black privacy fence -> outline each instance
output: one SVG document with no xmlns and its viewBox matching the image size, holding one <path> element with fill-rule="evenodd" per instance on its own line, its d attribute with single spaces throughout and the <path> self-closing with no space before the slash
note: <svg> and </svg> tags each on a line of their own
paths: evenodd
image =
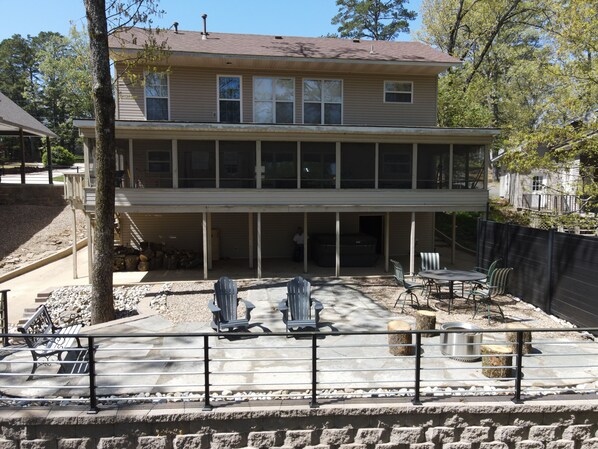
<svg viewBox="0 0 598 449">
<path fill-rule="evenodd" d="M 488 267 L 492 261 L 500 259 L 499 266 L 514 268 L 507 288 L 509 293 L 539 308 L 545 312 L 561 318 L 581 327 L 597 326 L 598 319 L 598 238 L 594 237 L 563 233 L 552 230 L 543 230 L 479 220 L 478 225 L 477 265 Z"/>
</svg>

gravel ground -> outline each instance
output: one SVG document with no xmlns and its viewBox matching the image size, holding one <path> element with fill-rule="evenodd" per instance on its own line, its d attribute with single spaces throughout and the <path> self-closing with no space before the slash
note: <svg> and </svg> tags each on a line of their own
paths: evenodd
<svg viewBox="0 0 598 449">
<path fill-rule="evenodd" d="M 2 232 L 2 238 L 0 238 L 0 275 L 7 273 L 27 264 L 41 259 L 72 245 L 72 223 L 73 219 L 70 206 L 0 205 L 0 228 Z M 77 211 L 77 230 L 78 240 L 86 237 L 84 213 L 82 211 Z"/>
</svg>

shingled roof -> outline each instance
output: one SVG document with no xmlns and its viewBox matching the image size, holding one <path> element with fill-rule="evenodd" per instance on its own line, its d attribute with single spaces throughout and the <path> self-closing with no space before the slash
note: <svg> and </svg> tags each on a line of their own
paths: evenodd
<svg viewBox="0 0 598 449">
<path fill-rule="evenodd" d="M 32 135 L 41 137 L 46 136 L 55 138 L 57 135 L 17 105 L 10 99 L 0 92 L 0 135 L 19 136 L 19 129 L 23 129 L 24 135 Z"/>
<path fill-rule="evenodd" d="M 164 30 L 156 37 L 159 42 L 166 40 L 171 53 L 180 53 L 216 56 L 230 56 L 292 59 L 303 60 L 343 60 L 356 61 L 410 63 L 451 65 L 460 64 L 459 60 L 441 52 L 425 44 L 418 42 L 381 41 L 302 37 L 243 34 L 210 33 L 205 39 L 201 32 Z M 110 45 L 113 50 L 123 49 L 136 50 L 141 49 L 147 37 L 146 30 L 135 28 L 120 34 L 118 38 L 111 37 Z"/>
</svg>

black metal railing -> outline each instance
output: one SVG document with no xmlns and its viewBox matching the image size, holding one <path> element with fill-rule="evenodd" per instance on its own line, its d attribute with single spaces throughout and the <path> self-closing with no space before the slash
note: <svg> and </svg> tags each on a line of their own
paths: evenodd
<svg viewBox="0 0 598 449">
<path fill-rule="evenodd" d="M 3 334 L 1 338 L 11 338 L 11 345 L 3 349 L 0 377 L 0 406 L 67 404 L 83 405 L 96 412 L 100 407 L 126 403 L 189 401 L 202 403 L 205 411 L 226 403 L 265 399 L 307 399 L 309 407 L 317 407 L 324 401 L 359 397 L 386 398 L 395 401 L 410 401 L 417 406 L 430 397 L 501 395 L 519 403 L 529 398 L 562 393 L 598 393 L 598 343 L 588 334 L 598 329 L 508 329 L 479 330 L 485 340 L 474 344 L 508 347 L 500 353 L 502 362 L 486 363 L 493 355 L 480 350 L 478 360 L 465 362 L 447 355 L 445 333 L 472 333 L 466 330 L 434 330 L 435 336 L 429 337 L 430 330 L 362 332 L 242 333 L 207 333 L 79 334 L 83 347 L 67 348 L 61 360 L 52 359 L 31 374 L 32 360 L 27 347 L 18 343 L 23 334 Z M 398 333 L 405 337 L 399 345 L 387 337 Z M 394 347 L 406 350 L 402 356 L 388 350 Z M 482 374 L 488 369 L 501 374 L 497 377 Z M 525 339 L 531 333 L 532 341 Z"/>
<path fill-rule="evenodd" d="M 0 330 L 3 334 L 8 334 L 9 319 L 8 318 L 8 295 L 9 289 L 0 290 Z M 3 346 L 8 346 L 8 337 L 5 335 L 2 338 L 2 342 Z"/>
</svg>

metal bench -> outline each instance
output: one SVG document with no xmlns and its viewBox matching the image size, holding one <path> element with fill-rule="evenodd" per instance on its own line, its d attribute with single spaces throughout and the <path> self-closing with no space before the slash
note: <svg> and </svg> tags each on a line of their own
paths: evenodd
<svg viewBox="0 0 598 449">
<path fill-rule="evenodd" d="M 35 372 L 39 364 L 46 363 L 61 363 L 65 362 L 63 355 L 69 352 L 69 348 L 76 342 L 78 348 L 82 348 L 79 338 L 73 335 L 78 334 L 83 326 L 82 324 L 60 327 L 53 324 L 49 313 L 45 305 L 41 305 L 23 326 L 17 327 L 21 333 L 25 334 L 23 338 L 30 349 L 34 361 L 31 375 Z M 56 362 L 48 360 L 54 356 L 58 357 Z M 38 362 L 39 359 L 46 359 L 42 362 Z"/>
</svg>

